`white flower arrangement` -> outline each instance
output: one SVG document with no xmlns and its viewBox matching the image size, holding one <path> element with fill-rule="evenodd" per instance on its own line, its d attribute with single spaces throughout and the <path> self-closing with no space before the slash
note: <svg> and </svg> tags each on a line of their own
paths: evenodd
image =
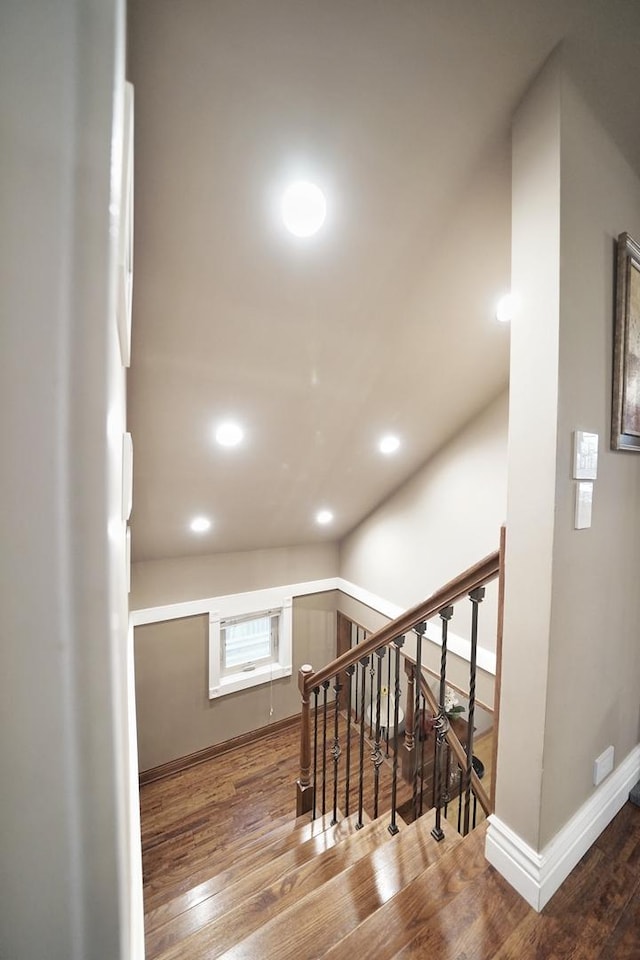
<svg viewBox="0 0 640 960">
<path fill-rule="evenodd" d="M 445 714 L 450 719 L 457 716 L 465 711 L 465 707 L 460 704 L 453 690 L 449 687 L 445 688 L 444 706 Z"/>
</svg>

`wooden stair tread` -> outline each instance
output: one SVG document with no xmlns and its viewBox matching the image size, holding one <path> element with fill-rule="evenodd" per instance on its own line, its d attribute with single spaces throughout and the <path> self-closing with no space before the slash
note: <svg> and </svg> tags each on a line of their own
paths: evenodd
<svg viewBox="0 0 640 960">
<path fill-rule="evenodd" d="M 444 905 L 436 923 L 427 924 L 418 930 L 414 930 L 412 940 L 393 955 L 398 960 L 421 960 L 426 956 L 474 956 L 510 958 L 516 956 L 523 956 L 530 942 L 516 938 L 517 942 L 512 945 L 509 941 L 514 930 L 518 930 L 522 921 L 534 911 L 523 899 L 516 895 L 506 882 L 486 861 L 484 869 L 460 889 L 456 896 Z M 567 956 L 575 954 L 567 943 L 568 952 L 559 951 L 558 955 Z M 536 957 L 550 954 L 536 952 Z"/>
<path fill-rule="evenodd" d="M 401 950 L 408 947 L 415 938 L 419 940 L 424 930 L 443 927 L 451 934 L 449 922 L 433 924 L 433 917 L 445 910 L 463 892 L 485 881 L 489 866 L 484 856 L 485 829 L 484 825 L 471 832 L 464 840 L 456 834 L 452 845 L 448 833 L 444 843 L 449 845 L 441 857 L 326 952 L 325 960 L 349 960 L 362 954 L 362 944 L 372 943 L 376 945 L 375 960 L 390 960 Z M 457 954 L 439 953 L 429 940 L 429 949 L 415 953 L 416 958 Z"/>
<path fill-rule="evenodd" d="M 212 882 L 205 882 L 186 894 L 156 909 L 146 929 L 146 954 L 148 958 L 158 956 L 178 942 L 190 936 L 207 924 L 233 909 L 255 894 L 263 891 L 284 875 L 295 870 L 356 832 L 357 815 L 353 815 L 320 831 L 318 820 L 308 826 L 316 828 L 313 835 L 278 855 L 276 850 L 261 864 L 243 872 L 234 882 L 226 871 L 224 877 L 214 877 Z M 298 831 L 304 837 L 307 831 Z"/>
<path fill-rule="evenodd" d="M 266 817 L 242 832 L 240 841 L 222 830 L 216 817 L 212 816 L 205 827 L 194 824 L 193 829 L 175 837 L 166 842 L 157 843 L 150 849 L 143 852 L 143 870 L 145 890 L 155 903 L 157 898 L 166 899 L 179 890 L 194 884 L 188 880 L 205 864 L 210 867 L 208 876 L 229 863 L 231 857 L 237 857 L 242 850 L 254 848 L 263 843 L 265 836 L 281 828 L 290 832 L 295 821 L 292 814 L 276 818 Z M 169 892 L 163 896 L 164 889 Z"/>
<path fill-rule="evenodd" d="M 432 814 L 427 814 L 393 837 L 392 842 L 376 846 L 374 850 L 300 899 L 296 898 L 292 906 L 280 911 L 275 917 L 221 955 L 227 960 L 250 960 L 274 958 L 281 960 L 297 960 L 301 957 L 320 957 L 335 944 L 444 854 L 448 843 L 459 843 L 460 837 L 439 844 L 429 835 L 434 822 Z M 182 957 L 220 956 L 219 953 L 186 954 Z"/>
<path fill-rule="evenodd" d="M 173 915 L 169 905 L 176 901 L 176 907 L 180 907 L 180 898 L 184 897 L 186 905 L 176 911 L 181 912 L 198 900 L 199 893 L 210 896 L 225 885 L 233 882 L 243 873 L 309 839 L 320 834 L 330 826 L 331 814 L 326 815 L 312 822 L 307 814 L 298 818 L 290 817 L 278 823 L 269 831 L 260 829 L 244 837 L 241 844 L 230 839 L 219 845 L 216 851 L 206 849 L 202 856 L 195 858 L 191 855 L 188 859 L 184 873 L 169 883 L 160 879 L 157 887 L 152 880 L 145 888 L 145 927 L 147 931 L 164 922 Z M 200 886 L 204 887 L 202 891 L 195 890 Z"/>
<path fill-rule="evenodd" d="M 292 868 L 269 883 L 264 883 L 256 893 L 238 902 L 232 909 L 160 954 L 154 954 L 163 960 L 196 960 L 220 956 L 237 942 L 240 930 L 246 937 L 255 931 L 259 934 L 262 927 L 291 907 L 298 904 L 319 887 L 370 856 L 373 852 L 385 849 L 393 838 L 388 831 L 388 820 L 384 818 L 367 824 L 361 829 L 347 836 L 339 843 L 320 853 L 300 866 Z M 253 959 L 263 956 L 259 950 L 253 955 Z M 279 935 L 286 939 L 292 931 Z M 148 960 L 152 960 L 154 953 L 147 953 Z"/>
</svg>

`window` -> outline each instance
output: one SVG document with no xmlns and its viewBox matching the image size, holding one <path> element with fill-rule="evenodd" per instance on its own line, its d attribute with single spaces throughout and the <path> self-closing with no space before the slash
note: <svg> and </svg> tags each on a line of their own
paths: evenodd
<svg viewBox="0 0 640 960">
<path fill-rule="evenodd" d="M 266 611 L 257 615 L 253 614 L 221 621 L 220 628 L 221 677 L 240 672 L 251 672 L 261 665 L 272 663 L 278 660 L 280 611 Z"/>
<path fill-rule="evenodd" d="M 209 699 L 216 698 L 291 675 L 292 671 L 292 597 L 283 595 L 282 589 L 274 588 L 244 594 L 218 598 L 217 610 L 209 610 Z"/>
</svg>

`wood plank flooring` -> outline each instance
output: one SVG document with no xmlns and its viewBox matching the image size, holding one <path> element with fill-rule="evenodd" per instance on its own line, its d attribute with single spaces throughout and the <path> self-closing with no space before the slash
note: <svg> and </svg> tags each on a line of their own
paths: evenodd
<svg viewBox="0 0 640 960">
<path fill-rule="evenodd" d="M 465 960 L 640 960 L 640 809 L 627 803 L 540 915 L 531 910 L 479 854 L 470 856 L 467 874 L 446 873 L 453 868 L 443 860 L 442 874 L 420 874 L 406 890 L 383 905 L 388 914 L 373 914 L 360 931 L 352 932 L 329 948 L 331 958 L 347 957 Z M 156 923 L 168 920 L 161 906 L 177 894 L 214 898 L 225 886 L 207 882 L 217 871 L 228 871 L 222 876 L 235 877 L 240 859 L 247 865 L 264 863 L 267 840 L 277 835 L 286 847 L 286 837 L 302 827 L 294 823 L 294 783 L 297 776 L 298 729 L 293 728 L 140 789 L 145 900 L 152 938 L 154 907 L 157 912 Z M 194 934 L 180 946 L 174 942 L 175 956 L 185 960 L 202 960 Z M 206 886 L 198 893 L 188 893 L 198 882 Z M 455 858 L 460 860 L 462 844 L 455 848 Z M 393 929 L 403 928 L 402 935 L 394 938 Z M 236 955 L 248 956 L 244 947 Z M 259 960 L 270 960 L 267 952 Z"/>
</svg>

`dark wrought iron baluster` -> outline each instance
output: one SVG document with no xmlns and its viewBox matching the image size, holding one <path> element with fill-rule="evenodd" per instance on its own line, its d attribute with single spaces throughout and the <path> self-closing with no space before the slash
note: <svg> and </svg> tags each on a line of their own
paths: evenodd
<svg viewBox="0 0 640 960">
<path fill-rule="evenodd" d="M 339 682 L 339 676 L 335 678 L 334 691 L 335 698 L 334 705 L 334 736 L 332 748 L 332 754 L 334 766 L 333 801 L 333 807 L 332 824 L 337 824 L 337 808 L 338 786 L 339 760 L 341 753 L 339 734 L 339 719 L 340 693 L 342 686 Z"/>
<path fill-rule="evenodd" d="M 412 797 L 414 814 L 414 819 L 418 818 L 418 806 L 419 798 L 418 785 L 420 768 L 419 757 L 420 730 L 422 725 L 422 719 L 420 709 L 421 686 L 422 676 L 422 643 L 426 628 L 426 622 L 421 622 L 414 628 L 416 635 L 416 657 L 415 690 L 414 721 L 414 756 L 413 789 Z"/>
<path fill-rule="evenodd" d="M 421 727 L 420 756 L 420 780 L 419 803 L 419 815 L 422 816 L 423 812 L 423 803 L 425 770 L 424 766 L 425 752 L 425 746 L 427 735 L 424 721 Z M 423 695 L 421 698 L 421 706 L 423 718 L 426 716 L 426 702 Z"/>
<path fill-rule="evenodd" d="M 478 608 L 485 595 L 485 587 L 478 587 L 469 594 L 472 608 L 470 670 L 468 715 L 468 727 L 466 751 L 465 789 L 464 836 L 469 832 L 471 792 L 471 778 L 473 755 L 476 676 L 478 626 Z"/>
<path fill-rule="evenodd" d="M 391 818 L 388 830 L 393 835 L 398 832 L 398 827 L 396 821 L 397 796 L 398 759 L 399 739 L 398 734 L 399 712 L 399 704 L 401 692 L 400 683 L 400 652 L 405 640 L 405 636 L 400 636 L 393 641 L 395 652 L 395 682 L 393 727 L 394 731 L 392 786 L 391 805 Z M 389 652 L 389 660 L 391 660 L 391 649 Z"/>
<path fill-rule="evenodd" d="M 358 712 L 359 700 L 359 673 L 356 669 L 355 674 L 355 714 L 354 718 L 357 723 L 359 718 Z M 355 645 L 358 646 L 359 644 L 359 633 L 360 629 L 356 624 L 356 641 Z"/>
<path fill-rule="evenodd" d="M 463 832 L 461 828 L 462 816 L 463 781 L 463 770 L 458 763 L 457 767 L 458 769 L 458 804 L 457 827 L 458 833 L 462 832 L 465 836 L 467 831 Z"/>
<path fill-rule="evenodd" d="M 318 705 L 319 687 L 315 687 L 312 692 L 314 697 L 314 742 L 313 765 L 313 798 L 312 819 L 315 819 L 317 814 L 317 781 L 318 759 Z"/>
<path fill-rule="evenodd" d="M 434 763 L 434 789 L 435 823 L 431 834 L 438 842 L 444 838 L 441 822 L 441 808 L 445 805 L 443 792 L 446 792 L 448 801 L 448 774 L 444 768 L 446 735 L 449 728 L 449 723 L 445 710 L 446 675 L 447 667 L 448 624 L 453 615 L 453 606 L 450 605 L 440 611 L 442 644 L 441 651 L 439 694 L 439 712 L 434 724 L 435 730 Z"/>
<path fill-rule="evenodd" d="M 369 709 L 369 737 L 372 738 L 374 730 L 374 689 L 375 667 L 375 662 L 373 656 L 371 659 L 371 664 L 369 672 L 370 682 Z"/>
<path fill-rule="evenodd" d="M 352 681 L 353 676 L 356 671 L 354 665 L 351 665 L 346 671 L 348 678 L 348 693 L 347 716 L 346 751 L 345 790 L 345 804 L 344 813 L 345 817 L 349 817 L 350 799 L 350 783 L 351 743 L 352 705 L 352 690 L 353 686 Z"/>
<path fill-rule="evenodd" d="M 451 760 L 451 752 L 449 744 L 445 740 L 444 748 L 445 752 L 444 773 L 444 789 L 442 798 L 442 802 L 444 817 L 447 818 L 448 808 L 450 802 Z"/>
<path fill-rule="evenodd" d="M 323 693 L 323 733 L 322 756 L 322 815 L 326 814 L 326 770 L 327 748 L 327 709 L 328 705 L 327 696 L 327 692 L 331 681 L 326 680 L 322 683 Z"/>
<path fill-rule="evenodd" d="M 366 690 L 366 679 L 367 669 L 369 662 L 369 657 L 367 656 L 360 660 L 361 670 L 360 699 L 360 729 L 359 752 L 359 774 L 358 797 L 358 820 L 356 824 L 356 829 L 360 829 L 364 826 L 363 819 L 364 772 L 364 753 L 365 731 L 365 719 L 364 714 Z"/>
<path fill-rule="evenodd" d="M 386 688 L 387 692 L 386 699 L 386 757 L 389 758 L 389 732 L 391 716 L 390 706 L 391 708 L 391 647 L 388 648 L 387 667 L 387 681 Z"/>
<path fill-rule="evenodd" d="M 473 829 L 475 829 L 477 822 L 477 797 L 474 791 L 473 796 Z"/>
<path fill-rule="evenodd" d="M 374 802 L 373 813 L 374 819 L 378 817 L 379 803 L 379 776 L 380 766 L 383 762 L 383 754 L 381 748 L 381 698 L 382 676 L 382 661 L 386 652 L 386 648 L 382 647 L 375 652 L 375 656 L 377 663 L 372 659 L 372 663 L 375 663 L 376 669 L 376 692 L 375 715 L 375 738 L 373 750 L 371 754 L 371 759 L 374 766 Z"/>
</svg>

